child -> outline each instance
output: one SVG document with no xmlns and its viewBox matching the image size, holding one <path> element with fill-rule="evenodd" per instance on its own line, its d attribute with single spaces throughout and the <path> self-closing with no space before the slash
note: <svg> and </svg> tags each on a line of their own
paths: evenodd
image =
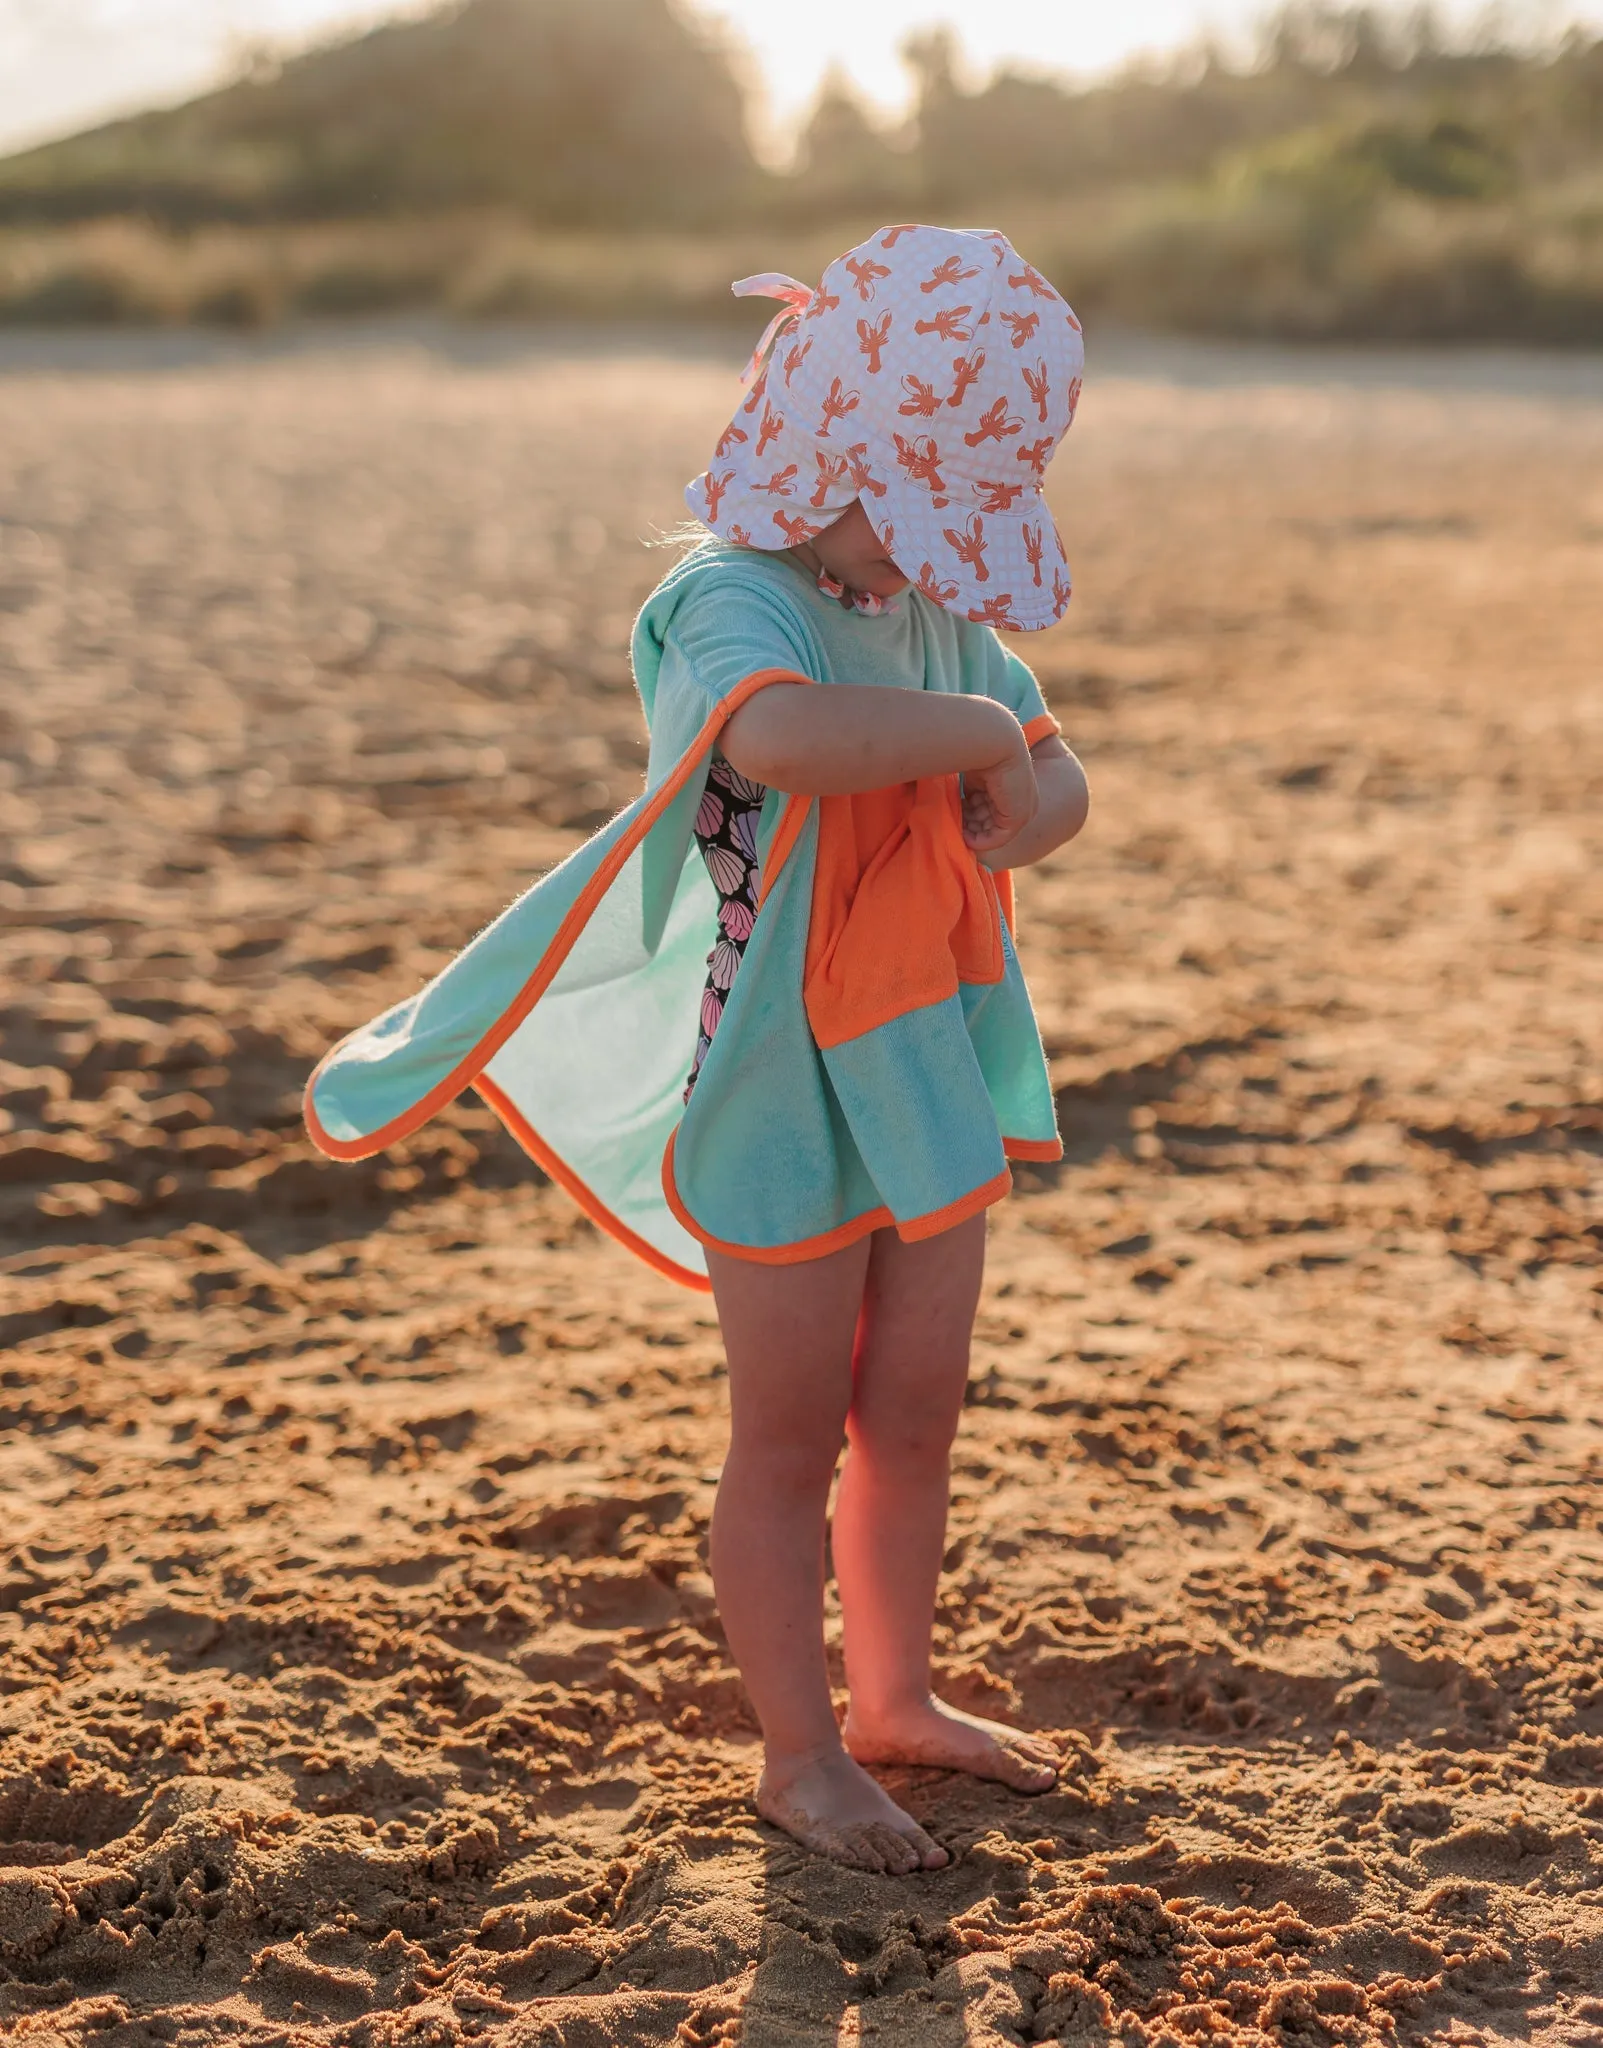
<svg viewBox="0 0 1603 2048">
<path fill-rule="evenodd" d="M 770 275 L 734 287 L 787 300 L 752 360 L 775 348 L 686 498 L 712 534 L 664 578 L 637 621 L 633 657 L 652 742 L 644 795 L 508 910 L 427 988 L 335 1047 L 307 1087 L 307 1125 L 333 1157 L 362 1157 L 407 1133 L 471 1082 L 586 1213 L 661 1271 L 714 1293 L 729 1364 L 733 1435 L 715 1506 L 710 1553 L 723 1623 L 764 1732 L 759 1811 L 813 1849 L 856 1867 L 901 1873 L 949 1859 L 863 1768 L 898 1760 L 968 1770 L 1030 1792 L 1055 1781 L 1050 1744 L 944 1706 L 930 1692 L 931 1630 L 947 1513 L 948 1455 L 961 1410 L 989 1207 L 1008 1191 L 1008 1160 L 1059 1157 L 1051 1088 L 1011 938 L 1011 873 L 1074 836 L 1086 816 L 1086 784 L 1029 672 L 994 632 L 1052 624 L 1070 597 L 1064 554 L 1041 492 L 1045 464 L 1073 418 L 1083 354 L 1075 316 L 999 233 L 903 226 L 884 229 L 829 266 L 817 291 Z M 848 1447 L 831 1531 L 851 1707 L 837 1727 L 822 1643 L 824 1515 L 843 1434 Z"/>
</svg>

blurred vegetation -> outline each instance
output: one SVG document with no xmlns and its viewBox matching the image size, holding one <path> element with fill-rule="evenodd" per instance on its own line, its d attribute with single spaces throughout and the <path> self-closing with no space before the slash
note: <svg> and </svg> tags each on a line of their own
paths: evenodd
<svg viewBox="0 0 1603 2048">
<path fill-rule="evenodd" d="M 33 224 L 136 212 L 170 226 L 399 214 L 486 204 L 513 206 L 534 220 L 571 226 L 723 218 L 729 193 L 742 192 L 754 169 L 743 129 L 743 95 L 727 54 L 685 25 L 664 0 L 466 0 L 277 62 L 262 52 L 232 84 L 175 109 L 150 112 L 0 162 L 0 220 Z"/>
<path fill-rule="evenodd" d="M 908 42 L 915 103 L 901 130 L 878 127 L 837 74 L 827 79 L 788 172 L 760 166 L 748 143 L 739 57 L 665 0 L 464 0 L 280 62 L 263 58 L 218 92 L 0 161 L 0 318 L 36 321 L 202 319 L 250 326 L 289 314 L 363 313 L 426 305 L 477 315 L 753 317 L 727 297 L 731 276 L 773 266 L 815 276 L 826 258 L 884 218 L 988 218 L 1009 231 L 1085 312 L 1189 331 L 1295 337 L 1603 342 L 1603 42 L 1577 30 L 1539 47 L 1445 36 L 1427 7 L 1406 14 L 1298 0 L 1269 19 L 1252 59 L 1234 64 L 1205 47 L 1082 88 L 1011 70 L 966 87 L 954 37 L 937 29 Z"/>
</svg>

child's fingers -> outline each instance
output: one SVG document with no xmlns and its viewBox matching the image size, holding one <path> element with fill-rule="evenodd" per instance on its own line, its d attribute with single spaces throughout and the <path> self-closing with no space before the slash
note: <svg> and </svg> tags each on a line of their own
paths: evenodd
<svg viewBox="0 0 1603 2048">
<path fill-rule="evenodd" d="M 985 806 L 986 828 L 1000 835 L 992 844 L 998 844 L 1017 835 L 1033 818 L 1039 802 L 1033 764 L 1026 755 L 1018 761 L 1008 760 L 973 777 L 973 793 Z"/>
</svg>

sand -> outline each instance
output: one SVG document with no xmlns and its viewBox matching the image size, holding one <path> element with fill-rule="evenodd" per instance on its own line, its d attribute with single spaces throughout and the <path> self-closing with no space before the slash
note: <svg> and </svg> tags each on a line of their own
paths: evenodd
<svg viewBox="0 0 1603 2048">
<path fill-rule="evenodd" d="M 630 612 L 663 566 L 638 540 L 667 523 L 733 391 L 728 362 L 638 337 L 449 351 L 370 335 L 361 346 L 21 361 L 0 379 L 0 671 L 4 680 L 0 1474 L 0 2032 L 25 2043 L 498 2044 L 1180 2043 L 1603 2042 L 1603 1418 L 1598 1407 L 1603 955 L 1603 402 L 1506 356 L 1493 379 L 1255 354 L 1250 376 L 1176 349 L 1092 382 L 1054 488 L 1081 586 L 1069 623 L 1030 646 L 1096 792 L 1086 839 L 1023 883 L 1024 937 L 1069 1148 L 998 1213 L 955 1486 L 937 1644 L 948 1697 L 1059 1735 L 1063 1785 L 1036 1799 L 924 1770 L 886 1780 L 958 1858 L 941 1874 L 871 1879 L 810 1858 L 753 1815 L 754 1732 L 720 1634 L 703 1552 L 723 1433 L 722 1360 L 710 1311 L 599 1238 L 468 1100 L 388 1158 L 344 1168 L 314 1159 L 298 1128 L 298 1086 L 328 1040 L 406 990 L 636 788 L 644 754 L 624 656 Z"/>
</svg>

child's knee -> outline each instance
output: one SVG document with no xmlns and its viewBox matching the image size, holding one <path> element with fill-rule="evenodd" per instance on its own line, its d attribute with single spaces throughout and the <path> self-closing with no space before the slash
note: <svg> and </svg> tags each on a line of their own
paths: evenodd
<svg viewBox="0 0 1603 2048">
<path fill-rule="evenodd" d="M 726 1479 L 733 1473 L 741 1483 L 764 1491 L 776 1498 L 802 1499 L 827 1493 L 839 1455 L 840 1438 L 802 1442 L 785 1436 L 736 1432 L 725 1468 Z"/>
<path fill-rule="evenodd" d="M 900 1471 L 945 1470 L 955 1432 L 937 1417 L 900 1415 L 888 1416 L 853 1411 L 848 1419 L 847 1434 L 852 1453 L 865 1458 L 876 1467 Z"/>
</svg>

